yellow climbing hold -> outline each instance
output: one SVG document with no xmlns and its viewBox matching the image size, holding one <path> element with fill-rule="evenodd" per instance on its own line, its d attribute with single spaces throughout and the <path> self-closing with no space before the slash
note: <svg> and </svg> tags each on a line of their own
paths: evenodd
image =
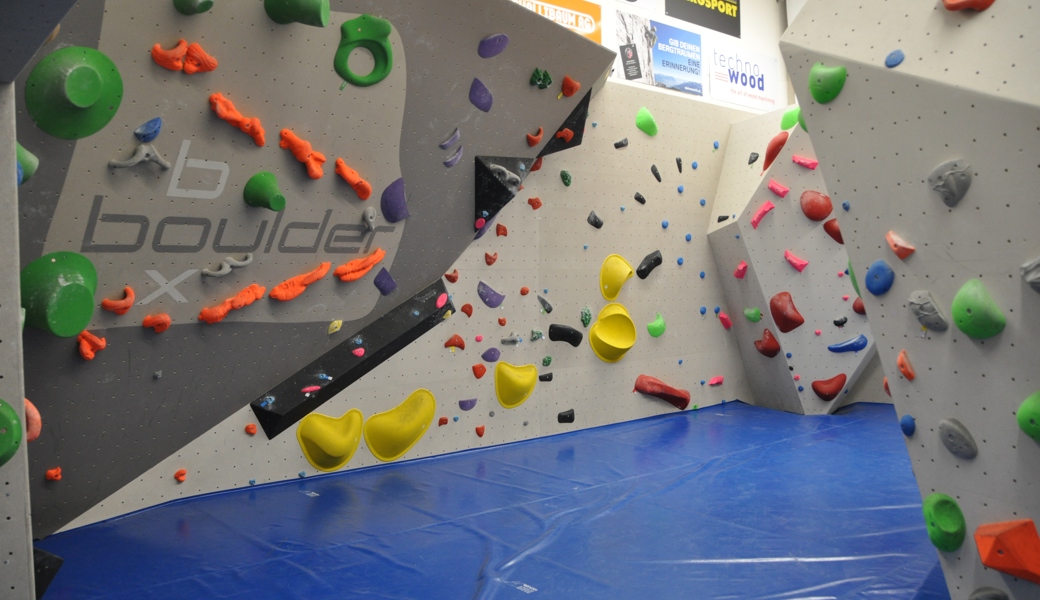
<svg viewBox="0 0 1040 600">
<path fill-rule="evenodd" d="M 615 254 L 610 254 L 604 261 L 601 267 L 600 276 L 600 290 L 604 299 L 612 301 L 617 297 L 626 281 L 633 276 L 634 271 L 631 265 L 622 256 Z"/>
<path fill-rule="evenodd" d="M 426 389 L 418 389 L 411 394 L 398 406 L 387 411 L 370 416 L 364 424 L 364 438 L 369 449 L 376 458 L 385 462 L 393 461 L 401 457 L 420 440 L 433 421 L 436 408 L 436 402 L 432 392 Z"/>
<path fill-rule="evenodd" d="M 496 363 L 495 374 L 495 385 L 496 395 L 501 405 L 506 408 L 514 408 L 524 403 L 532 393 L 538 381 L 538 371 L 535 365 L 516 366 L 503 361 Z"/>
<path fill-rule="evenodd" d="M 357 449 L 361 438 L 364 419 L 360 409 L 351 409 L 339 418 L 313 413 L 307 415 L 301 420 L 296 433 L 298 441 L 305 457 L 312 466 L 319 470 L 328 472 L 338 470 L 348 463 Z"/>
<path fill-rule="evenodd" d="M 332 335 L 340 330 L 342 326 L 342 320 L 332 320 L 329 325 L 327 331 L 328 335 Z"/>
<path fill-rule="evenodd" d="M 618 362 L 634 346 L 636 339 L 636 327 L 625 307 L 617 303 L 612 303 L 605 306 L 600 312 L 589 333 L 589 342 L 595 354 L 605 362 Z"/>
</svg>

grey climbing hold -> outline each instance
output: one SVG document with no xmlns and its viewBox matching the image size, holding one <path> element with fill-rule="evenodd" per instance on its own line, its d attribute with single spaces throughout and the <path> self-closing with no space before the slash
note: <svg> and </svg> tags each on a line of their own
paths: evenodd
<svg viewBox="0 0 1040 600">
<path fill-rule="evenodd" d="M 967 459 L 972 459 L 976 457 L 978 452 L 977 445 L 967 428 L 955 418 L 940 420 L 939 427 L 939 431 L 940 439 L 949 452 L 960 458 Z"/>
<path fill-rule="evenodd" d="M 629 146 L 628 145 L 628 138 L 624 138 L 614 143 L 614 148 L 618 149 Z"/>
<path fill-rule="evenodd" d="M 654 269 L 662 264 L 663 260 L 662 254 L 659 250 L 655 250 L 644 258 L 636 269 L 637 276 L 641 279 L 646 279 Z"/>
<path fill-rule="evenodd" d="M 493 418 L 495 415 L 495 411 L 491 410 L 493 411 L 489 411 L 489 417 Z"/>
<path fill-rule="evenodd" d="M 1040 257 L 1037 258 L 1025 263 L 1020 266 L 1020 272 L 1023 279 L 1029 285 L 1036 291 L 1040 292 Z"/>
<path fill-rule="evenodd" d="M 636 192 L 634 196 L 634 199 L 641 204 L 646 204 L 646 199 L 641 193 L 637 192 Z"/>
<path fill-rule="evenodd" d="M 361 220 L 367 231 L 374 232 L 376 228 L 375 222 L 376 220 L 376 212 L 373 206 L 369 206 L 364 209 L 362 213 L 362 218 Z"/>
<path fill-rule="evenodd" d="M 923 326 L 930 330 L 940 332 L 948 330 L 948 322 L 928 290 L 918 290 L 911 293 L 908 303 L 909 310 L 921 324 Z"/>
<path fill-rule="evenodd" d="M 657 180 L 658 182 L 662 182 L 662 178 L 660 173 L 658 169 L 655 164 L 651 166 L 651 171 L 654 176 Z"/>
<path fill-rule="evenodd" d="M 514 332 L 510 332 L 510 336 L 505 337 L 500 340 L 503 345 L 516 345 L 521 342 L 521 338 Z"/>
<path fill-rule="evenodd" d="M 253 260 L 253 253 L 248 253 L 240 260 L 235 259 L 229 256 L 224 259 L 224 262 L 228 263 L 232 268 L 239 268 L 247 266 L 251 264 Z"/>
<path fill-rule="evenodd" d="M 975 590 L 971 595 L 968 600 L 1009 600 L 1009 596 L 1004 591 L 989 587 L 983 587 Z"/>
<path fill-rule="evenodd" d="M 681 175 L 682 172 L 682 161 L 681 157 L 676 157 L 676 162 L 678 170 Z"/>
<path fill-rule="evenodd" d="M 544 334 L 541 330 L 532 330 L 531 332 L 531 336 L 530 338 L 532 342 L 535 341 L 539 340 L 543 338 Z"/>
<path fill-rule="evenodd" d="M 221 277 L 230 273 L 233 268 L 239 268 L 247 266 L 251 264 L 253 260 L 253 253 L 247 253 L 242 260 L 238 260 L 231 257 L 226 257 L 221 261 L 217 270 L 211 270 L 207 268 L 201 270 L 201 275 L 212 277 Z"/>
<path fill-rule="evenodd" d="M 759 158 L 759 153 L 755 152 L 751 152 L 749 156 L 748 163 L 748 165 L 753 165 Z"/>
<path fill-rule="evenodd" d="M 118 168 L 132 167 L 142 162 L 151 162 L 159 165 L 162 169 L 167 170 L 172 166 L 160 155 L 153 145 L 149 144 L 139 144 L 136 148 L 133 156 L 126 160 L 109 160 L 109 167 Z"/>
<path fill-rule="evenodd" d="M 589 214 L 587 218 L 587 222 L 591 225 L 597 229 L 601 229 L 604 223 L 601 218 L 592 210 Z"/>
<path fill-rule="evenodd" d="M 950 207 L 955 207 L 968 191 L 972 181 L 971 167 L 964 159 L 943 162 L 932 171 L 928 178 L 928 184 L 931 188 L 939 193 L 944 203 Z"/>
<path fill-rule="evenodd" d="M 546 373 L 541 375 L 539 375 L 539 381 L 542 382 L 549 382 L 553 381 L 553 375 L 550 371 L 550 373 Z"/>
<path fill-rule="evenodd" d="M 221 261 L 217 270 L 212 270 L 207 268 L 200 271 L 203 276 L 216 277 L 222 277 L 231 273 L 232 269 L 230 265 L 225 261 Z"/>
<path fill-rule="evenodd" d="M 491 163 L 488 167 L 493 175 L 514 194 L 518 191 L 522 182 L 521 178 L 504 167 L 503 166 Z"/>
<path fill-rule="evenodd" d="M 547 314 L 552 312 L 553 308 L 551 304 L 545 298 L 538 294 L 537 298 L 542 308 Z"/>
</svg>

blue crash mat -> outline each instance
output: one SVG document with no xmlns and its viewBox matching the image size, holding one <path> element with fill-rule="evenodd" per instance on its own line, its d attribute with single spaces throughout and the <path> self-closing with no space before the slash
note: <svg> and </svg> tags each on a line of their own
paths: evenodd
<svg viewBox="0 0 1040 600">
<path fill-rule="evenodd" d="M 37 545 L 66 559 L 45 599 L 345 599 L 650 599 L 654 600 L 825 599 L 948 600 L 936 552 L 927 539 L 919 495 L 893 408 L 887 405 L 858 404 L 833 416 L 804 417 L 733 403 L 497 447 L 187 499 L 49 537 Z"/>
</svg>

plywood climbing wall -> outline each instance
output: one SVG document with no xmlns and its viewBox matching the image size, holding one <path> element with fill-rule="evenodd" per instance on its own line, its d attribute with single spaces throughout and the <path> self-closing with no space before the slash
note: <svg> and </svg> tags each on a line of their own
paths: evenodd
<svg viewBox="0 0 1040 600">
<path fill-rule="evenodd" d="M 933 532 L 952 598 L 964 600 L 989 587 L 994 594 L 977 597 L 1025 599 L 1040 597 L 1038 584 L 984 565 L 973 535 L 982 525 L 1040 517 L 1037 475 L 1040 470 L 1040 443 L 1016 422 L 1025 399 L 1037 391 L 1036 357 L 1040 349 L 1040 294 L 1023 279 L 1019 267 L 1040 255 L 1035 229 L 1040 168 L 1040 84 L 1029 74 L 1037 72 L 1039 14 L 1034 3 L 998 0 L 982 12 L 946 10 L 942 1 L 902 4 L 809 1 L 782 40 L 782 50 L 828 189 L 836 202 L 851 205 L 840 222 L 897 411 L 907 422 L 907 444 L 923 498 L 945 493 L 959 508 L 963 523 L 947 500 L 946 534 Z M 911 297 L 926 291 L 948 327 L 924 326 L 912 310 Z M 1024 566 L 1035 574 L 1040 556 L 1036 541 L 1025 545 Z M 902 238 L 903 259 L 885 241 L 890 231 Z M 939 170 L 939 178 L 929 180 L 934 170 L 950 160 L 960 165 Z M 971 282 L 986 293 L 967 296 L 964 287 Z M 883 292 L 888 269 L 892 269 L 892 287 Z M 875 293 L 862 288 L 873 279 Z"/>
</svg>

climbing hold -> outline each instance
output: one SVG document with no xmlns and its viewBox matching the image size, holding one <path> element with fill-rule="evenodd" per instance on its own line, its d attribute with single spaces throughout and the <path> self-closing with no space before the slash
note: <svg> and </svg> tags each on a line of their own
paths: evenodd
<svg viewBox="0 0 1040 600">
<path fill-rule="evenodd" d="M 654 176 L 657 180 L 658 182 L 662 182 L 662 178 L 660 173 L 657 167 L 656 168 L 656 164 L 652 164 L 651 169 L 651 171 Z"/>
<path fill-rule="evenodd" d="M 648 324 L 647 327 L 648 332 L 652 337 L 657 338 L 661 336 L 665 332 L 666 326 L 663 316 L 658 312 L 654 321 Z"/>
<path fill-rule="evenodd" d="M 257 146 L 264 146 L 266 142 L 264 129 L 259 118 L 255 117 L 249 118 L 245 117 L 239 112 L 231 101 L 218 92 L 208 96 L 211 109 L 218 117 L 250 136 Z"/>
<path fill-rule="evenodd" d="M 454 145 L 460 140 L 461 136 L 460 130 L 456 127 L 453 132 L 451 136 L 447 139 L 439 144 L 439 148 L 443 149 L 445 150 Z"/>
<path fill-rule="evenodd" d="M 762 339 L 754 341 L 754 346 L 759 353 L 769 358 L 773 358 L 778 355 L 781 350 L 781 347 L 778 341 L 769 329 L 765 328 L 762 335 Z"/>
<path fill-rule="evenodd" d="M 39 128 L 52 136 L 64 139 L 81 139 L 99 131 L 113 118 L 120 105 L 123 94 L 123 83 L 116 65 L 104 54 L 91 48 L 71 46 L 56 51 L 43 58 L 30 73 L 25 84 L 25 102 L 30 117 Z"/>
<path fill-rule="evenodd" d="M 124 297 L 118 300 L 104 299 L 101 304 L 101 308 L 119 315 L 123 315 L 130 310 L 134 303 L 135 297 L 135 293 L 131 287 L 127 286 L 123 288 Z"/>
<path fill-rule="evenodd" d="M 768 189 L 776 195 L 783 199 L 789 192 L 789 188 L 772 179 L 768 182 Z"/>
<path fill-rule="evenodd" d="M 811 386 L 815 394 L 823 401 L 833 401 L 840 393 L 846 384 L 847 376 L 843 373 L 829 379 L 813 381 Z"/>
<path fill-rule="evenodd" d="M 97 273 L 90 260 L 78 253 L 64 251 L 47 254 L 29 263 L 21 272 L 21 305 L 25 310 L 25 324 L 49 332 L 60 337 L 73 337 L 89 325 L 94 312 L 94 295 L 97 284 Z"/>
<path fill-rule="evenodd" d="M 587 218 L 587 222 L 591 225 L 597 229 L 601 229 L 604 223 L 601 218 L 592 210 L 589 214 Z"/>
<path fill-rule="evenodd" d="M 179 483 L 183 483 L 186 479 L 187 474 L 187 470 L 182 468 L 176 471 L 173 477 Z"/>
<path fill-rule="evenodd" d="M 868 338 L 863 334 L 859 334 L 859 335 L 846 341 L 828 346 L 828 350 L 835 353 L 854 352 L 860 351 L 866 348 L 869 344 Z"/>
<path fill-rule="evenodd" d="M 284 210 L 286 204 L 286 199 L 279 188 L 276 176 L 268 171 L 260 171 L 252 176 L 247 182 L 243 189 L 244 202 L 250 206 L 269 209 L 276 212 Z"/>
<path fill-rule="evenodd" d="M 835 326 L 840 328 L 845 326 L 848 322 L 848 318 L 844 316 L 837 319 L 833 320 L 833 323 Z"/>
<path fill-rule="evenodd" d="M 498 319 L 498 323 L 499 325 L 504 327 L 506 325 L 507 321 L 508 320 L 504 317 L 499 317 Z"/>
<path fill-rule="evenodd" d="M 614 143 L 614 145 L 615 149 L 619 149 L 625 147 L 627 147 L 629 143 L 627 137 L 626 137 Z"/>
<path fill-rule="evenodd" d="M 444 426 L 448 424 L 449 422 L 448 418 L 445 416 L 443 416 L 438 419 L 438 426 Z"/>
<path fill-rule="evenodd" d="M 551 85 L 553 81 L 549 72 L 536 68 L 533 72 L 530 81 L 530 85 L 535 86 L 535 85 L 540 89 L 547 89 Z"/>
<path fill-rule="evenodd" d="M 1040 541 L 1034 521 L 1030 518 L 1011 521 L 983 524 L 976 529 L 974 537 L 982 564 L 997 571 L 1040 585 Z"/>
<path fill-rule="evenodd" d="M 336 268 L 333 274 L 342 281 L 347 282 L 354 281 L 361 278 L 366 274 L 385 257 L 385 251 L 380 248 L 376 248 L 369 256 L 359 259 L 352 260 Z"/>
<path fill-rule="evenodd" d="M 1040 392 L 1036 392 L 1028 397 L 1022 402 L 1017 410 L 1016 415 L 1017 422 L 1024 433 L 1034 439 L 1035 441 L 1040 442 Z"/>
<path fill-rule="evenodd" d="M 759 153 L 755 152 L 751 152 L 749 156 L 748 163 L 748 165 L 753 165 L 759 158 Z"/>
<path fill-rule="evenodd" d="M 928 185 L 939 194 L 944 203 L 949 207 L 955 207 L 963 198 L 969 190 L 973 177 L 970 166 L 964 159 L 958 159 L 945 162 L 936 167 L 928 176 Z"/>
<path fill-rule="evenodd" d="M 895 49 L 886 56 L 884 63 L 887 68 L 893 68 L 901 64 L 905 60 L 905 55 L 903 51 L 899 49 Z"/>
<path fill-rule="evenodd" d="M 838 221 L 836 218 L 825 222 L 823 227 L 825 232 L 833 239 L 840 244 L 844 244 L 843 238 Z"/>
<path fill-rule="evenodd" d="M 537 297 L 539 303 L 546 314 L 550 313 L 554 310 L 550 302 L 540 295 L 539 294 Z"/>
<path fill-rule="evenodd" d="M 893 231 L 890 230 L 886 235 L 885 238 L 892 251 L 903 261 L 917 249 L 911 245 Z"/>
<path fill-rule="evenodd" d="M 683 185 L 679 185 L 677 189 L 677 190 L 680 194 L 683 193 L 684 189 L 684 187 Z"/>
<path fill-rule="evenodd" d="M 701 306 L 700 309 L 700 313 L 702 316 L 706 314 L 707 310 L 707 308 L 703 306 Z"/>
<path fill-rule="evenodd" d="M 692 239 L 692 235 L 689 233 L 687 233 L 685 237 L 685 241 L 690 242 Z"/>
<path fill-rule="evenodd" d="M 662 227 L 663 229 L 667 229 L 669 225 L 669 221 L 665 220 L 663 221 L 662 222 Z"/>
<path fill-rule="evenodd" d="M 410 216 L 407 204 L 404 178 L 399 178 L 387 186 L 381 196 L 380 206 L 384 217 L 389 223 L 396 223 Z"/>
<path fill-rule="evenodd" d="M 720 146 L 719 142 L 717 140 L 713 142 L 713 148 L 716 150 L 718 150 Z"/>
<path fill-rule="evenodd" d="M 530 134 L 526 134 L 526 138 L 528 146 L 531 147 L 538 145 L 542 141 L 544 132 L 543 128 L 539 127 L 538 133 L 534 135 Z"/>
<path fill-rule="evenodd" d="M 267 14 L 274 22 L 281 24 L 297 23 L 319 27 L 325 27 L 328 23 L 330 15 L 330 7 L 329 0 L 264 0 L 264 7 Z"/>
<path fill-rule="evenodd" d="M 810 70 L 809 77 L 809 90 L 815 101 L 821 104 L 829 103 L 839 95 L 843 88 L 847 75 L 847 69 L 843 66 L 826 67 L 823 63 L 815 63 Z"/>
<path fill-rule="evenodd" d="M 990 587 L 984 587 L 976 589 L 969 597 L 968 600 L 1010 600 L 1006 592 Z"/>
<path fill-rule="evenodd" d="M 491 58 L 496 56 L 505 50 L 510 41 L 508 35 L 501 33 L 486 36 L 478 43 L 478 55 L 482 58 Z"/>
<path fill-rule="evenodd" d="M 714 387 L 724 384 L 724 376 L 716 376 L 709 379 L 708 385 Z"/>
<path fill-rule="evenodd" d="M 488 266 L 492 266 L 496 262 L 498 258 L 498 253 L 492 254 L 485 252 L 485 261 Z"/>
<path fill-rule="evenodd" d="M 376 212 L 373 206 L 367 206 L 362 212 L 361 221 L 366 230 L 370 232 L 375 232 L 376 228 Z"/>
<path fill-rule="evenodd" d="M 472 305 L 467 303 L 463 305 L 460 309 L 463 313 L 467 315 L 467 317 L 471 317 L 473 312 L 473 308 Z"/>
<path fill-rule="evenodd" d="M 894 282 L 895 274 L 891 267 L 883 259 L 879 259 L 870 265 L 865 276 L 865 283 L 867 290 L 876 296 L 881 296 L 888 292 L 891 288 Z"/>
<path fill-rule="evenodd" d="M 280 301 L 289 301 L 301 295 L 307 288 L 311 284 L 317 281 L 325 276 L 331 267 L 331 262 L 323 262 L 312 271 L 287 279 L 270 290 L 269 297 Z"/>
<path fill-rule="evenodd" d="M 569 326 L 557 324 L 550 324 L 548 335 L 550 341 L 563 341 L 568 343 L 574 347 L 579 347 L 583 339 L 583 334 L 579 331 Z"/>
<path fill-rule="evenodd" d="M 528 204 L 531 206 L 532 210 L 538 210 L 542 205 L 542 201 L 538 197 L 533 197 L 528 200 Z"/>
<path fill-rule="evenodd" d="M 851 284 L 852 284 L 857 296 L 861 296 L 856 275 L 854 270 L 851 264 L 851 258 L 848 263 L 847 270 Z"/>
<path fill-rule="evenodd" d="M 173 0 L 173 4 L 176 10 L 182 14 L 188 16 L 204 13 L 213 7 L 213 0 Z"/>
<path fill-rule="evenodd" d="M 676 162 L 678 171 L 681 175 L 682 171 L 682 161 L 681 157 L 676 157 Z M 681 189 L 680 192 L 682 191 Z"/>
<path fill-rule="evenodd" d="M 508 236 L 508 230 L 506 226 L 500 223 L 496 225 L 496 237 L 503 237 Z"/>
<path fill-rule="evenodd" d="M 630 264 L 622 257 L 616 254 L 612 254 L 607 256 L 601 266 L 599 281 L 601 294 L 605 300 L 612 301 L 617 297 L 626 281 L 634 274 L 633 270 Z"/>
<path fill-rule="evenodd" d="M 788 131 L 782 131 L 773 137 L 767 145 L 766 154 L 763 166 L 763 173 L 770 167 L 788 140 L 789 136 Z"/>
<path fill-rule="evenodd" d="M 398 406 L 385 412 L 374 414 L 364 422 L 364 436 L 366 444 L 375 457 L 384 462 L 392 461 L 401 457 L 420 440 L 432 422 L 436 408 L 436 401 L 433 394 L 428 389 L 418 389 L 413 392 Z"/>
<path fill-rule="evenodd" d="M 809 262 L 796 256 L 789 250 L 785 250 L 784 257 L 787 262 L 799 272 L 803 272 L 806 267 L 808 266 Z"/>
<path fill-rule="evenodd" d="M 807 168 L 811 170 L 815 170 L 819 163 L 817 160 L 808 158 L 802 156 L 796 155 L 792 155 L 792 161 L 800 166 Z"/>
<path fill-rule="evenodd" d="M 822 333 L 822 331 L 818 329 L 814 331 L 816 336 L 820 336 Z"/>
<path fill-rule="evenodd" d="M 549 382 L 553 381 L 553 375 L 550 371 L 550 373 L 546 373 L 538 376 L 540 377 L 538 378 L 540 382 Z M 526 426 L 526 421 L 525 424 Z"/>
<path fill-rule="evenodd" d="M 595 354 L 605 362 L 618 362 L 633 347 L 636 340 L 636 327 L 629 314 L 623 305 L 616 303 L 611 303 L 602 308 L 596 321 L 592 326 L 589 333 L 589 342 Z"/>
<path fill-rule="evenodd" d="M 563 139 L 565 143 L 570 143 L 574 136 L 574 132 L 568 128 L 564 128 L 555 133 L 555 138 L 559 139 Z"/>
<path fill-rule="evenodd" d="M 928 329 L 939 332 L 948 330 L 948 322 L 928 290 L 918 290 L 911 293 L 908 303 L 909 310 L 921 324 Z"/>
<path fill-rule="evenodd" d="M 60 481 L 62 478 L 62 470 L 60 466 L 45 471 L 45 479 L 48 481 Z M 0 461 L 1 465 L 3 461 Z"/>
<path fill-rule="evenodd" d="M 650 136 L 655 136 L 658 132 L 658 126 L 653 116 L 646 107 L 641 107 L 637 113 L 636 120 L 636 127 Z"/>
<path fill-rule="evenodd" d="M 477 397 L 472 399 L 459 400 L 458 403 L 460 410 L 465 411 L 469 411 L 473 409 L 476 405 L 478 401 Z"/>
<path fill-rule="evenodd" d="M 489 362 L 494 362 L 498 361 L 501 355 L 501 352 L 498 348 L 492 347 L 484 351 L 481 355 L 482 360 Z"/>
<path fill-rule="evenodd" d="M 646 279 L 654 269 L 662 264 L 663 260 L 662 254 L 659 250 L 655 250 L 644 258 L 639 265 L 636 271 L 637 276 L 641 279 Z"/>
<path fill-rule="evenodd" d="M 143 162 L 151 162 L 157 164 L 164 170 L 168 170 L 171 165 L 165 160 L 151 144 L 139 144 L 136 148 L 134 154 L 129 158 L 125 160 L 110 160 L 108 166 L 112 168 L 122 168 L 131 167 Z"/>
<path fill-rule="evenodd" d="M 373 282 L 375 286 L 383 296 L 385 296 L 393 292 L 397 287 L 397 283 L 385 268 L 381 268 L 374 279 Z"/>
<path fill-rule="evenodd" d="M 900 418 L 900 426 L 903 433 L 906 437 L 912 437 L 916 430 L 916 424 L 915 420 L 912 416 L 907 414 Z"/>
<path fill-rule="evenodd" d="M 795 106 L 786 111 L 782 117 L 780 125 L 781 129 L 788 130 L 794 127 L 799 122 L 801 109 L 797 106 Z"/>
<path fill-rule="evenodd" d="M 538 381 L 538 374 L 536 366 L 532 365 L 516 366 L 504 361 L 496 363 L 494 380 L 496 396 L 500 404 L 506 408 L 516 408 L 525 402 L 533 392 Z"/>
<path fill-rule="evenodd" d="M 946 9 L 950 11 L 973 10 L 981 12 L 990 7 L 996 0 L 943 0 L 943 4 Z"/>
<path fill-rule="evenodd" d="M 151 57 L 156 64 L 171 71 L 183 71 L 184 65 L 184 61 L 187 51 L 188 44 L 185 39 L 180 39 L 176 45 L 169 50 L 163 49 L 160 43 L 154 44 L 151 50 Z"/>
<path fill-rule="evenodd" d="M 951 309 L 953 319 L 958 328 L 967 335 L 975 339 L 985 339 L 996 335 L 1002 331 L 1006 324 L 1006 319 L 996 302 L 990 295 L 980 280 L 972 279 L 965 283 L 956 294 Z"/>
<path fill-rule="evenodd" d="M 806 217 L 813 221 L 821 221 L 827 218 L 831 213 L 833 209 L 832 203 L 829 196 L 818 191 L 812 190 L 807 190 L 801 194 L 800 201 L 801 208 Z"/>
<path fill-rule="evenodd" d="M 1022 279 L 1036 291 L 1040 292 L 1040 257 L 1039 257 L 1020 265 L 1020 272 Z"/>
<path fill-rule="evenodd" d="M 575 417 L 575 413 L 573 409 L 567 409 L 569 410 L 559 412 L 557 417 L 558 419 L 558 423 L 564 424 L 565 423 L 574 423 Z"/>
<path fill-rule="evenodd" d="M 340 469 L 350 461 L 357 449 L 362 435 L 364 419 L 361 411 L 355 408 L 348 411 L 338 419 L 317 413 L 311 413 L 302 418 L 296 432 L 296 436 L 305 457 L 312 466 L 321 471 L 330 472 Z"/>
<path fill-rule="evenodd" d="M 866 314 L 865 307 L 863 302 L 861 298 L 857 297 L 853 304 L 853 309 L 857 314 L 864 315 Z"/>
<path fill-rule="evenodd" d="M 845 200 L 842 204 L 842 207 L 845 212 L 849 211 L 851 206 L 849 202 Z"/>
<path fill-rule="evenodd" d="M 213 324 L 223 320 L 231 311 L 243 308 L 264 297 L 266 293 L 266 287 L 255 284 L 251 284 L 239 292 L 234 297 L 224 300 L 219 306 L 203 308 L 199 314 L 198 319 L 209 324 Z"/>
<path fill-rule="evenodd" d="M 951 552 L 960 548 L 966 535 L 966 523 L 960 508 L 956 501 L 950 496 L 939 493 L 933 493 L 924 499 L 922 507 L 929 539 L 937 549 L 947 552 Z"/>
<path fill-rule="evenodd" d="M 167 330 L 172 323 L 171 317 L 165 313 L 161 313 L 154 315 L 149 315 L 144 318 L 142 324 L 143 328 L 151 328 L 156 333 L 161 333 Z"/>
<path fill-rule="evenodd" d="M 444 344 L 444 348 L 457 348 L 461 350 L 465 350 L 465 342 L 463 338 L 458 334 L 453 334 Z"/>
<path fill-rule="evenodd" d="M 941 420 L 939 424 L 939 432 L 940 440 L 949 452 L 955 456 L 965 459 L 972 459 L 976 457 L 978 452 L 977 445 L 969 431 L 961 422 L 956 419 L 951 418 Z"/>
<path fill-rule="evenodd" d="M 525 296 L 529 294 L 530 290 L 527 286 L 523 286 L 520 290 L 520 295 Z"/>
<path fill-rule="evenodd" d="M 751 220 L 751 225 L 755 230 L 766 215 L 776 207 L 770 200 L 766 200 L 756 211 Z"/>
<path fill-rule="evenodd" d="M 135 129 L 134 134 L 140 143 L 149 143 L 158 137 L 162 126 L 162 120 L 159 116 L 146 122 Z M 19 162 L 22 162 L 21 152 L 19 154 Z M 29 177 L 32 177 L 30 172 Z"/>
<path fill-rule="evenodd" d="M 486 429 L 485 425 L 475 426 L 475 432 L 477 436 L 482 438 L 484 436 Z"/>
<path fill-rule="evenodd" d="M 641 193 L 637 192 L 636 192 L 634 196 L 634 199 L 641 204 L 645 205 L 646 203 L 646 199 Z"/>
<path fill-rule="evenodd" d="M 728 315 L 724 312 L 718 312 L 718 317 L 724 329 L 729 330 L 732 326 L 732 321 Z"/>
<path fill-rule="evenodd" d="M 215 70 L 218 65 L 217 59 L 206 53 L 198 43 L 193 43 L 188 46 L 184 57 L 183 72 L 189 75 L 199 72 L 209 72 Z"/>
<path fill-rule="evenodd" d="M 445 273 L 444 277 L 448 282 L 452 283 L 456 283 L 459 277 L 459 273 L 457 269 L 454 269 L 452 273 L 446 274 Z"/>
<path fill-rule="evenodd" d="M 539 340 L 543 338 L 544 334 L 541 330 L 532 329 L 531 332 L 530 341 L 534 342 Z"/>
<path fill-rule="evenodd" d="M 22 437 L 22 425 L 18 414 L 12 406 L 0 398 L 0 467 L 7 463 L 16 453 L 20 445 Z"/>
<path fill-rule="evenodd" d="M 560 173 L 561 180 L 566 187 L 570 186 L 573 180 L 571 175 L 567 170 L 562 170 Z"/>
<path fill-rule="evenodd" d="M 561 85 L 562 89 L 562 95 L 566 97 L 571 97 L 579 91 L 581 87 L 580 83 L 566 75 Z"/>
<path fill-rule="evenodd" d="M 367 87 L 383 81 L 391 72 L 393 65 L 393 53 L 389 38 L 393 28 L 389 21 L 369 14 L 363 14 L 357 18 L 344 22 L 341 27 L 341 40 L 333 60 L 335 72 L 346 82 L 359 87 Z M 350 71 L 349 58 L 352 52 L 358 48 L 364 48 L 370 52 L 374 60 L 374 67 L 369 74 L 360 76 Z M 327 8 L 328 0 L 309 0 L 316 2 L 323 2 Z"/>
<path fill-rule="evenodd" d="M 300 138 L 287 128 L 280 131 L 280 137 L 279 146 L 284 149 L 288 149 L 298 161 L 304 164 L 309 177 L 313 179 L 320 179 L 323 175 L 323 171 L 322 166 L 327 160 L 324 154 L 315 151 L 310 143 Z"/>
<path fill-rule="evenodd" d="M 645 394 L 654 396 L 668 402 L 680 410 L 684 410 L 689 406 L 690 400 L 690 395 L 688 391 L 669 386 L 659 379 L 641 373 L 637 378 L 633 392 L 639 392 Z"/>
<path fill-rule="evenodd" d="M 759 308 L 756 307 L 752 308 L 748 308 L 744 309 L 743 313 L 747 320 L 754 323 L 760 322 L 762 314 Z"/>
<path fill-rule="evenodd" d="M 448 168 L 451 168 L 457 164 L 461 159 L 463 155 L 464 146 L 460 145 L 452 156 L 442 162 L 443 165 Z"/>
<path fill-rule="evenodd" d="M 471 368 L 473 372 L 476 379 L 481 379 L 485 375 L 487 370 L 485 366 L 481 364 L 474 364 Z"/>
<path fill-rule="evenodd" d="M 38 410 L 30 400 L 24 399 L 24 403 L 26 434 L 25 438 L 27 442 L 32 442 L 39 438 L 42 430 L 42 419 Z M 0 461 L 1 466 L 3 461 Z"/>
<path fill-rule="evenodd" d="M 474 78 L 469 93 L 469 98 L 471 103 L 480 110 L 486 113 L 490 111 L 493 103 L 493 98 L 491 93 L 485 85 L 478 78 Z"/>
<path fill-rule="evenodd" d="M 371 196 L 372 190 L 371 184 L 359 176 L 357 171 L 348 166 L 342 158 L 337 158 L 335 162 L 335 173 L 345 180 L 355 192 L 361 200 L 366 200 Z"/>
<path fill-rule="evenodd" d="M 916 373 L 911 364 L 908 357 L 907 351 L 905 350 L 901 350 L 897 358 L 897 366 L 902 375 L 909 381 L 913 381 L 916 377 Z"/>
<path fill-rule="evenodd" d="M 785 291 L 774 295 L 770 300 L 770 311 L 774 321 L 781 333 L 787 333 L 795 329 L 804 323 L 804 319 L 795 306 L 793 299 L 790 293 Z"/>
<path fill-rule="evenodd" d="M 21 185 L 29 180 L 35 173 L 39 165 L 39 158 L 20 145 L 22 144 L 16 142 L 16 165 L 21 177 L 17 185 Z"/>
</svg>

